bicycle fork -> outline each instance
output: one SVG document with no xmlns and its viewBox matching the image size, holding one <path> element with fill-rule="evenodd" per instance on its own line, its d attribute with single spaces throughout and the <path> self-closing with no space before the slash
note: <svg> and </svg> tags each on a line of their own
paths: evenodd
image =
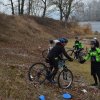
<svg viewBox="0 0 100 100">
<path fill-rule="evenodd" d="M 65 70 L 63 73 L 63 79 L 66 80 L 67 80 L 67 68 L 65 66 L 64 70 Z"/>
</svg>

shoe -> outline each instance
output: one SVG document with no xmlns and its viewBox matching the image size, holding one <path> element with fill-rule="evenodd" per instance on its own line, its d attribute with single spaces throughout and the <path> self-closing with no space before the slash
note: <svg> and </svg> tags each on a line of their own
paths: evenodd
<svg viewBox="0 0 100 100">
<path fill-rule="evenodd" d="M 90 85 L 92 86 L 98 86 L 98 84 L 96 83 L 92 84 Z"/>
<path fill-rule="evenodd" d="M 50 83 L 54 84 L 58 83 L 57 82 L 51 79 L 47 79 Z"/>
</svg>

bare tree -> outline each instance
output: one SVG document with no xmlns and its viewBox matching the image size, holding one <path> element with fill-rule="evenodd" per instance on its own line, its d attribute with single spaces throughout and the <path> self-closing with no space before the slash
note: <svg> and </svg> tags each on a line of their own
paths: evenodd
<svg viewBox="0 0 100 100">
<path fill-rule="evenodd" d="M 84 15 L 84 16 L 80 18 L 83 19 L 87 21 L 88 20 L 92 21 L 95 20 L 100 20 L 100 0 L 96 1 L 98 0 L 92 0 L 91 2 L 86 5 L 88 6 L 85 6 Z"/>
<path fill-rule="evenodd" d="M 29 1 L 28 5 L 29 3 L 28 7 L 28 15 L 30 15 L 31 6 L 32 2 L 32 0 L 29 0 Z"/>
<path fill-rule="evenodd" d="M 42 17 L 44 18 L 46 14 L 47 6 L 47 0 L 42 0 L 43 4 L 44 4 L 43 13 Z"/>
<path fill-rule="evenodd" d="M 22 0 L 21 5 L 21 13 L 19 14 L 24 14 L 24 6 L 25 0 Z"/>
<path fill-rule="evenodd" d="M 41 0 L 43 4 L 44 5 L 40 7 L 43 8 L 43 12 L 42 17 L 44 18 L 46 15 L 47 9 L 52 6 L 52 5 L 51 1 L 53 0 L 49 1 L 51 0 Z"/>
<path fill-rule="evenodd" d="M 57 6 L 58 10 L 59 8 L 60 15 L 60 19 L 62 22 L 63 16 L 63 0 L 52 0 L 52 3 Z"/>
<path fill-rule="evenodd" d="M 68 19 L 71 12 L 72 6 L 72 2 L 75 0 L 53 0 L 53 4 L 54 4 L 59 8 L 60 16 L 60 20 L 63 20 L 63 16 L 64 18 L 65 22 L 64 20 L 66 26 Z"/>
<path fill-rule="evenodd" d="M 14 1 L 10 0 L 11 3 L 12 15 L 14 15 L 14 7 L 13 2 Z"/>
<path fill-rule="evenodd" d="M 71 8 L 73 0 L 66 0 L 64 4 L 64 7 L 63 12 L 65 21 L 65 25 L 66 27 L 69 16 L 71 12 L 71 10 L 72 6 Z"/>
<path fill-rule="evenodd" d="M 70 18 L 72 15 L 74 19 L 75 17 L 71 14 L 75 13 L 74 14 L 77 12 L 82 12 L 83 11 L 83 7 L 84 5 L 82 1 L 83 0 L 76 0 L 78 1 L 74 0 L 52 0 L 52 2 L 55 6 L 56 4 L 56 6 L 59 10 L 60 18 L 61 22 L 63 19 L 65 23 L 65 27 L 67 23 L 69 18 Z"/>
<path fill-rule="evenodd" d="M 18 13 L 20 16 L 21 11 L 20 8 L 21 4 L 20 6 L 20 0 L 18 0 Z"/>
<path fill-rule="evenodd" d="M 41 16 L 42 11 L 41 6 L 42 2 L 39 0 L 36 0 L 32 1 L 32 3 L 31 14 L 37 16 Z"/>
<path fill-rule="evenodd" d="M 33 14 L 34 15 L 38 16 L 42 16 L 44 18 L 46 15 L 48 9 L 51 5 L 51 1 L 49 0 L 34 0 L 33 2 L 32 0 L 31 11 Z"/>
<path fill-rule="evenodd" d="M 34 2 L 34 0 L 28 0 L 27 9 L 27 14 L 30 15 L 32 11 L 32 6 Z"/>
</svg>

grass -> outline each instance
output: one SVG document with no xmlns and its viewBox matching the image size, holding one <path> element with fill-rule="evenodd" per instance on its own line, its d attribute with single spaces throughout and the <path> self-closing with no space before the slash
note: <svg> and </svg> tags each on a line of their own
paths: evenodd
<svg viewBox="0 0 100 100">
<path fill-rule="evenodd" d="M 80 88 L 77 87 L 79 90 L 64 90 L 58 88 L 58 85 L 53 85 L 46 83 L 44 85 L 38 86 L 37 84 L 36 88 L 32 83 L 28 81 L 27 75 L 28 67 L 26 66 L 20 67 L 22 66 L 6 66 L 0 65 L 0 96 L 1 96 L 3 100 L 11 99 L 16 100 L 16 99 L 19 100 L 38 100 L 39 95 L 45 95 L 47 100 L 51 100 L 52 97 L 52 100 L 60 100 L 62 99 L 62 95 L 60 95 L 64 92 L 68 92 L 72 93 L 75 97 L 76 98 L 78 98 L 79 97 L 79 93 L 77 92 L 82 88 L 78 87 Z M 75 78 L 76 76 L 79 77 L 77 80 L 81 78 L 82 78 L 82 81 L 86 82 L 88 84 L 92 83 L 93 81 L 92 77 L 90 75 L 90 62 L 87 62 L 83 64 L 78 63 L 77 61 L 72 61 L 74 62 L 67 62 L 69 66 L 69 68 L 73 73 Z M 70 41 L 69 39 L 69 42 L 68 47 L 72 47 L 72 46 L 74 42 L 72 38 Z M 89 94 L 89 97 L 87 98 L 95 98 L 93 97 L 97 95 L 95 95 Z M 98 99 L 92 99 L 95 100 L 99 100 L 99 94 L 96 98 Z M 89 99 L 82 99 L 85 100 L 91 100 Z M 23 59 L 21 62 L 25 62 Z M 76 92 L 74 93 L 73 91 L 74 91 Z M 74 99 L 76 100 L 78 99 Z"/>
<path fill-rule="evenodd" d="M 76 61 L 75 61 L 71 63 L 69 62 L 68 61 L 69 69 L 71 69 L 72 73 L 73 71 L 74 76 L 79 76 L 83 78 L 84 82 L 86 81 L 88 84 L 92 83 L 94 81 L 92 79 L 90 69 L 91 71 L 90 66 L 90 62 L 87 62 L 83 64 L 81 64 Z"/>
</svg>

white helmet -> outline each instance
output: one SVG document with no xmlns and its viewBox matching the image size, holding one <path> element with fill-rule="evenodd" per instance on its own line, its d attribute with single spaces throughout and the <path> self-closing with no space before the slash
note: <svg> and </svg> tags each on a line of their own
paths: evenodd
<svg viewBox="0 0 100 100">
<path fill-rule="evenodd" d="M 94 37 L 95 40 L 98 38 Z"/>
<path fill-rule="evenodd" d="M 53 39 L 54 43 L 57 43 L 61 41 L 58 40 L 54 40 Z"/>
</svg>

